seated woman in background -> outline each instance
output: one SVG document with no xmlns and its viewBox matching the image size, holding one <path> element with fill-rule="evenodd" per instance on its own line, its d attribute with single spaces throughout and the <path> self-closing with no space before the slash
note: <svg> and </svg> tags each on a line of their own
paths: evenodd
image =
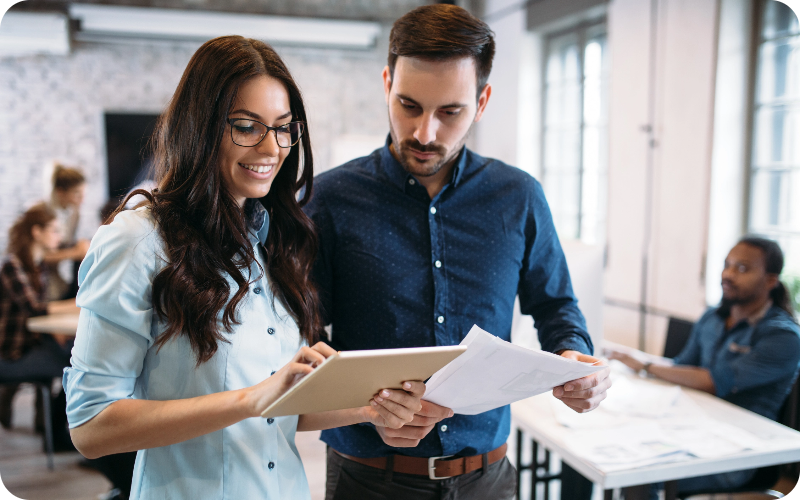
<svg viewBox="0 0 800 500">
<path fill-rule="evenodd" d="M 87 240 L 77 240 L 77 231 L 81 205 L 83 201 L 85 189 L 85 178 L 79 169 L 56 164 L 52 176 L 52 191 L 49 203 L 60 223 L 62 231 L 62 239 L 58 249 L 48 252 L 43 259 L 51 269 L 51 276 L 48 294 L 49 298 L 54 299 L 74 298 L 77 292 L 77 267 L 85 256 L 89 244 Z"/>
<path fill-rule="evenodd" d="M 317 294 L 308 274 L 317 248 L 313 225 L 301 209 L 312 193 L 313 163 L 304 105 L 297 86 L 276 51 L 262 42 L 231 35 L 209 40 L 193 55 L 154 135 L 157 189 L 130 193 L 143 195 L 149 200 L 136 210 L 119 210 L 112 222 L 98 230 L 79 272 L 81 316 L 70 369 L 65 370 L 69 421 L 75 446 L 88 457 L 138 450 L 130 498 L 299 499 L 311 497 L 294 438 L 296 432 L 362 423 L 399 428 L 413 419 L 425 386 L 413 380 L 358 409 L 264 419 L 259 414 L 334 351 L 317 339 L 321 330 Z"/>
<path fill-rule="evenodd" d="M 69 337 L 29 332 L 26 325 L 28 318 L 39 315 L 78 312 L 74 299 L 48 303 L 46 296 L 48 273 L 42 261 L 45 254 L 58 248 L 61 240 L 61 230 L 54 211 L 45 204 L 37 204 L 19 217 L 10 230 L 8 250 L 0 268 L 0 379 L 14 378 L 36 380 L 60 377 L 69 360 L 72 341 Z M 11 402 L 17 389 L 16 385 L 0 386 L 0 424 L 7 429 L 11 423 Z M 55 428 L 54 438 L 58 448 L 68 447 L 66 429 Z M 59 412 L 54 408 L 54 416 Z M 59 420 L 64 423 L 63 415 Z"/>
</svg>

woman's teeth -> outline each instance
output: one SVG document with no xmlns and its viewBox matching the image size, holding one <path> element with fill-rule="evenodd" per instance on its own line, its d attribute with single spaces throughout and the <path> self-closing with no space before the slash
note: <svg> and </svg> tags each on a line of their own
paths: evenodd
<svg viewBox="0 0 800 500">
<path fill-rule="evenodd" d="M 260 165 L 256 165 L 240 164 L 240 166 L 241 166 L 252 171 L 259 173 L 266 173 L 272 170 L 273 166 L 272 165 L 266 166 Z"/>
</svg>

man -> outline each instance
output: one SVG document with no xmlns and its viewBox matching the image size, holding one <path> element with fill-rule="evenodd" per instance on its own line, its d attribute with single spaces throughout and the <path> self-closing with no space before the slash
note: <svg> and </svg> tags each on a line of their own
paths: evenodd
<svg viewBox="0 0 800 500">
<path fill-rule="evenodd" d="M 636 356 L 612 351 L 608 357 L 619 360 L 636 371 L 644 371 L 655 377 L 677 384 L 707 392 L 773 420 L 778 418 L 778 413 L 797 375 L 800 364 L 800 326 L 796 323 L 790 297 L 779 277 L 783 267 L 783 254 L 775 241 L 754 237 L 745 237 L 733 248 L 726 258 L 721 281 L 723 294 L 721 305 L 708 310 L 695 325 L 685 347 L 675 359 L 673 366 L 651 364 L 637 360 Z M 755 469 L 680 480 L 678 484 L 679 493 L 706 490 L 722 491 L 742 486 L 754 476 Z"/>
<path fill-rule="evenodd" d="M 593 363 L 591 342 L 572 290 L 568 270 L 540 184 L 527 174 L 495 160 L 484 159 L 463 147 L 471 126 L 481 118 L 493 90 L 487 82 L 494 52 L 493 34 L 487 25 L 457 6 L 439 4 L 417 8 L 395 22 L 390 37 L 389 61 L 382 74 L 391 130 L 385 147 L 317 177 L 315 194 L 307 209 L 318 229 L 321 246 L 313 275 L 319 287 L 325 323 L 332 325 L 332 347 L 341 350 L 460 344 L 474 323 L 509 341 L 515 297 L 519 295 L 522 312 L 533 315 L 543 349 L 574 359 Z M 450 409 L 425 402 L 415 421 L 396 431 L 361 425 L 322 432 L 322 438 L 329 446 L 326 498 L 392 499 L 465 498 L 512 498 L 515 493 L 515 472 L 505 456 L 511 416 L 508 406 L 474 416 L 454 415 Z M 609 385 L 608 370 L 558 387 L 552 393 L 580 413 L 597 407 Z"/>
</svg>

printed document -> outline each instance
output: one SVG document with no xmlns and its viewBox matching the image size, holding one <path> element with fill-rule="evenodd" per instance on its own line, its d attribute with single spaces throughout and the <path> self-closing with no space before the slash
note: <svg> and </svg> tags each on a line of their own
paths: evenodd
<svg viewBox="0 0 800 500">
<path fill-rule="evenodd" d="M 425 400 L 450 408 L 457 414 L 473 415 L 494 409 L 550 390 L 567 382 L 598 372 L 606 367 L 580 362 L 542 351 L 536 351 L 509 343 L 483 330 L 475 324 L 460 345 L 468 345 L 467 351 L 437 372 L 428 380 Z"/>
</svg>

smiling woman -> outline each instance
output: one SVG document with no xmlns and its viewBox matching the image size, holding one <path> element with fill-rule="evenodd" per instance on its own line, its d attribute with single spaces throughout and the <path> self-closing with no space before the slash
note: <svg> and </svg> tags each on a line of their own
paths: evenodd
<svg viewBox="0 0 800 500">
<path fill-rule="evenodd" d="M 399 427 L 412 420 L 425 386 L 415 380 L 364 407 L 320 414 L 261 419 L 261 412 L 334 351 L 317 340 L 320 329 L 317 294 L 307 275 L 317 247 L 312 221 L 300 210 L 312 193 L 313 162 L 302 97 L 286 66 L 271 47 L 259 41 L 233 36 L 214 39 L 201 46 L 190 61 L 167 110 L 162 114 L 154 139 L 157 189 L 133 191 L 147 199 L 139 209 L 123 211 L 124 201 L 109 224 L 98 229 L 79 274 L 81 315 L 71 363 L 64 376 L 72 438 L 77 448 L 88 458 L 138 450 L 130 498 L 240 499 L 245 498 L 309 498 L 309 490 L 294 440 L 296 430 L 312 430 L 366 422 L 379 426 Z"/>
</svg>

